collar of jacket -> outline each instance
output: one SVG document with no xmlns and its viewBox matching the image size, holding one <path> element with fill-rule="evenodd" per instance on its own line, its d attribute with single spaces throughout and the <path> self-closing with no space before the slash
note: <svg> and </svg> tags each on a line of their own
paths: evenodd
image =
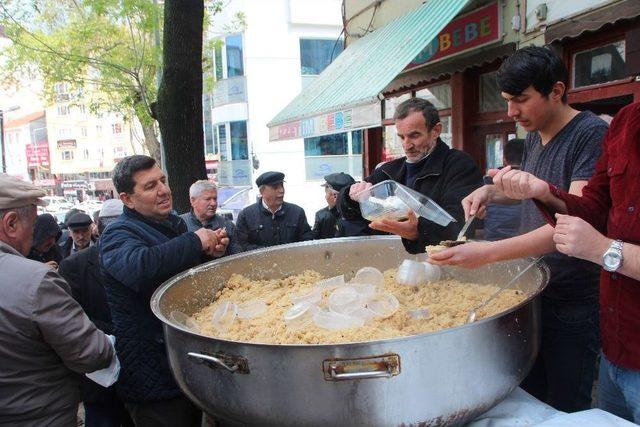
<svg viewBox="0 0 640 427">
<path fill-rule="evenodd" d="M 259 198 L 261 199 L 257 202 L 259 206 L 260 211 L 264 214 L 266 215 L 279 217 L 283 215 L 284 215 L 285 210 L 286 206 L 286 202 L 283 201 L 283 203 L 279 210 L 278 210 L 274 213 L 264 207 L 262 200 L 262 198 Z"/>
<path fill-rule="evenodd" d="M 24 255 L 23 255 L 14 248 L 8 244 L 2 241 L 0 241 L 0 252 L 15 255 L 17 255 L 24 258 Z"/>
<path fill-rule="evenodd" d="M 168 218 L 162 221 L 157 221 L 147 217 L 134 210 L 124 206 L 123 209 L 123 216 L 143 222 L 155 228 L 167 236 L 169 233 L 176 235 L 182 234 L 183 231 L 181 225 L 185 223 L 180 217 L 173 212 L 171 212 Z"/>
<path fill-rule="evenodd" d="M 427 176 L 436 176 L 442 174 L 445 159 L 450 148 L 439 138 L 438 139 L 435 147 L 425 160 L 420 172 L 416 178 L 417 181 Z M 380 169 L 391 179 L 398 182 L 402 182 L 406 172 L 406 157 L 389 162 L 381 166 Z M 397 164 L 401 161 L 402 164 L 400 168 L 396 170 Z"/>
</svg>

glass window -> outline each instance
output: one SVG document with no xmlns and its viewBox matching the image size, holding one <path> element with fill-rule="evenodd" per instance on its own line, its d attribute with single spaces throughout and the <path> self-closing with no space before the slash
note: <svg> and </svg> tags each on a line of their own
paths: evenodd
<svg viewBox="0 0 640 427">
<path fill-rule="evenodd" d="M 486 73 L 480 75 L 479 96 L 479 112 L 489 112 L 506 110 L 506 103 L 502 97 L 497 82 L 497 71 Z"/>
<path fill-rule="evenodd" d="M 215 127 L 217 129 L 216 132 L 218 136 L 220 157 L 220 161 L 227 161 L 228 159 L 227 147 L 226 124 L 220 124 Z"/>
<path fill-rule="evenodd" d="M 385 98 L 384 103 L 384 119 L 393 119 L 396 107 L 401 103 L 411 98 L 411 93 L 406 93 L 399 96 L 387 98 Z"/>
<path fill-rule="evenodd" d="M 74 152 L 72 151 L 67 151 L 67 150 L 61 152 L 61 157 L 63 161 L 66 161 L 73 160 L 74 156 Z"/>
<path fill-rule="evenodd" d="M 434 104 L 434 105 L 438 110 L 447 109 L 451 108 L 451 87 L 449 83 L 444 83 L 432 86 L 416 91 L 416 97 L 422 98 L 427 100 Z"/>
<path fill-rule="evenodd" d="M 114 134 L 118 134 L 122 133 L 122 124 L 118 123 L 116 123 L 111 125 L 113 135 Z"/>
<path fill-rule="evenodd" d="M 214 132 L 211 115 L 211 97 L 208 93 L 203 96 L 203 113 L 204 135 L 205 151 L 205 155 L 213 155 L 217 154 L 217 150 L 216 143 L 214 136 Z"/>
<path fill-rule="evenodd" d="M 222 47 L 219 42 L 218 44 L 217 42 L 214 53 L 215 67 L 215 79 L 217 80 L 221 80 L 224 78 L 223 73 L 223 64 L 222 51 Z"/>
<path fill-rule="evenodd" d="M 451 149 L 452 146 L 452 135 L 451 120 L 451 116 L 441 116 L 440 119 L 442 125 L 442 129 L 440 137 Z"/>
<path fill-rule="evenodd" d="M 307 39 L 300 39 L 301 75 L 318 75 L 342 52 L 343 48 L 341 39 L 335 40 Z"/>
<path fill-rule="evenodd" d="M 315 156 L 338 155 L 344 155 L 348 154 L 348 133 L 342 133 L 338 134 L 328 135 L 318 137 L 304 138 L 305 156 Z"/>
<path fill-rule="evenodd" d="M 246 121 L 237 121 L 235 122 L 230 122 L 230 127 L 231 149 L 232 160 L 248 160 L 248 151 L 247 132 Z"/>
<path fill-rule="evenodd" d="M 486 165 L 487 169 L 493 169 L 501 167 L 503 164 L 503 151 L 502 138 L 501 134 L 490 134 L 485 136 L 486 158 Z"/>
<path fill-rule="evenodd" d="M 101 136 L 102 134 L 102 125 L 96 125 L 96 132 L 97 136 Z"/>
<path fill-rule="evenodd" d="M 57 112 L 59 116 L 63 116 L 68 115 L 70 111 L 68 106 L 64 105 L 59 105 L 57 108 Z"/>
<path fill-rule="evenodd" d="M 352 154 L 362 154 L 363 152 L 363 147 L 364 131 L 360 130 L 356 131 L 352 131 L 351 133 L 352 137 Z"/>
<path fill-rule="evenodd" d="M 625 78 L 629 75 L 625 61 L 625 41 L 621 40 L 616 42 L 595 48 L 579 52 L 574 55 L 573 62 L 573 87 L 579 87 L 604 83 Z"/>
<path fill-rule="evenodd" d="M 242 76 L 244 75 L 243 66 L 243 55 L 242 36 L 240 35 L 227 36 L 225 44 L 226 45 L 227 67 L 227 77 Z"/>
</svg>

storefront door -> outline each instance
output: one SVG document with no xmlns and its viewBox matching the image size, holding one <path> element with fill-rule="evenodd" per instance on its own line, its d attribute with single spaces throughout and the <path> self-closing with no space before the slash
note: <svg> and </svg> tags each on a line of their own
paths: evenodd
<svg viewBox="0 0 640 427">
<path fill-rule="evenodd" d="M 516 131 L 514 121 L 509 123 L 505 123 L 477 126 L 473 126 L 473 140 L 472 149 L 467 150 L 474 158 L 483 173 L 488 169 L 502 166 L 502 160 L 503 146 L 508 140 L 516 137 Z"/>
</svg>

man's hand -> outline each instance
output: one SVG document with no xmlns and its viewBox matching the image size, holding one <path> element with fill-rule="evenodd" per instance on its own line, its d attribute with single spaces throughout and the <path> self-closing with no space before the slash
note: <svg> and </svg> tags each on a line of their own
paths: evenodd
<svg viewBox="0 0 640 427">
<path fill-rule="evenodd" d="M 487 205 L 491 202 L 493 194 L 495 190 L 492 185 L 486 185 L 477 189 L 471 193 L 462 200 L 462 205 L 465 215 L 465 220 L 467 220 L 472 214 L 481 219 L 485 217 Z"/>
<path fill-rule="evenodd" d="M 601 234 L 588 223 L 581 218 L 560 214 L 556 214 L 557 223 L 555 227 L 553 238 L 555 244 L 558 251 L 569 256 L 584 259 L 599 264 L 602 262 L 602 256 L 613 241 Z"/>
<path fill-rule="evenodd" d="M 493 177 L 493 182 L 497 190 L 503 193 L 506 197 L 517 200 L 532 199 L 541 199 L 549 193 L 548 184 L 542 180 L 529 173 L 518 170 L 507 166 L 500 170 L 496 169 L 489 169 L 488 174 Z"/>
<path fill-rule="evenodd" d="M 215 247 L 213 253 L 213 257 L 220 257 L 224 255 L 226 251 L 230 241 L 225 228 L 213 230 L 216 235 L 218 243 Z"/>
<path fill-rule="evenodd" d="M 363 192 L 373 186 L 372 185 L 372 184 L 368 182 L 360 182 L 353 184 L 350 188 L 349 193 L 349 197 L 354 201 L 359 201 L 360 198 L 365 195 Z"/>
<path fill-rule="evenodd" d="M 405 221 L 399 221 L 387 219 L 376 220 L 370 223 L 370 228 L 394 234 L 411 241 L 418 240 L 419 235 L 418 228 L 418 219 L 413 211 L 409 210 L 408 215 L 408 219 Z"/>
<path fill-rule="evenodd" d="M 491 248 L 492 242 L 469 242 L 430 255 L 428 260 L 431 264 L 438 265 L 453 265 L 471 269 L 493 262 L 492 257 L 492 250 Z"/>
<path fill-rule="evenodd" d="M 200 239 L 202 246 L 202 251 L 210 256 L 215 256 L 216 246 L 219 245 L 217 233 L 213 231 L 205 228 L 201 228 L 194 232 Z"/>
<path fill-rule="evenodd" d="M 53 261 L 49 261 L 44 263 L 51 268 L 51 269 L 55 271 L 58 270 L 58 266 L 57 262 Z"/>
</svg>

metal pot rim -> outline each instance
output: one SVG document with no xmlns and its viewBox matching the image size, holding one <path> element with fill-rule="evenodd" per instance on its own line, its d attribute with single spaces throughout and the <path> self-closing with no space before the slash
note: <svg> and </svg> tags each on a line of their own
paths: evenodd
<svg viewBox="0 0 640 427">
<path fill-rule="evenodd" d="M 327 344 L 281 344 L 259 343 L 227 340 L 197 333 L 176 324 L 166 317 L 160 309 L 160 301 L 165 293 L 177 282 L 197 272 L 206 271 L 217 266 L 237 259 L 246 257 L 248 254 L 265 253 L 294 247 L 313 246 L 317 245 L 317 241 L 308 241 L 275 246 L 241 253 L 210 261 L 175 275 L 160 285 L 153 294 L 150 301 L 152 312 L 167 326 L 179 330 L 183 333 L 226 344 L 256 347 L 268 349 L 319 348 L 334 348 L 338 347 L 349 348 L 379 344 L 399 343 L 405 341 L 412 340 L 429 335 L 430 336 L 452 333 L 463 328 L 469 328 L 484 324 L 518 310 L 528 304 L 542 292 L 547 285 L 548 281 L 538 288 L 536 292 L 520 303 L 507 310 L 471 323 L 444 329 L 437 331 L 402 337 L 381 339 L 382 340 Z M 362 237 L 355 237 L 328 239 L 323 239 L 323 242 L 377 240 L 398 240 L 398 236 L 366 236 Z M 548 266 L 543 262 L 539 262 L 536 266 L 548 278 L 550 274 Z M 535 258 L 526 257 L 527 262 L 533 262 Z"/>
</svg>

